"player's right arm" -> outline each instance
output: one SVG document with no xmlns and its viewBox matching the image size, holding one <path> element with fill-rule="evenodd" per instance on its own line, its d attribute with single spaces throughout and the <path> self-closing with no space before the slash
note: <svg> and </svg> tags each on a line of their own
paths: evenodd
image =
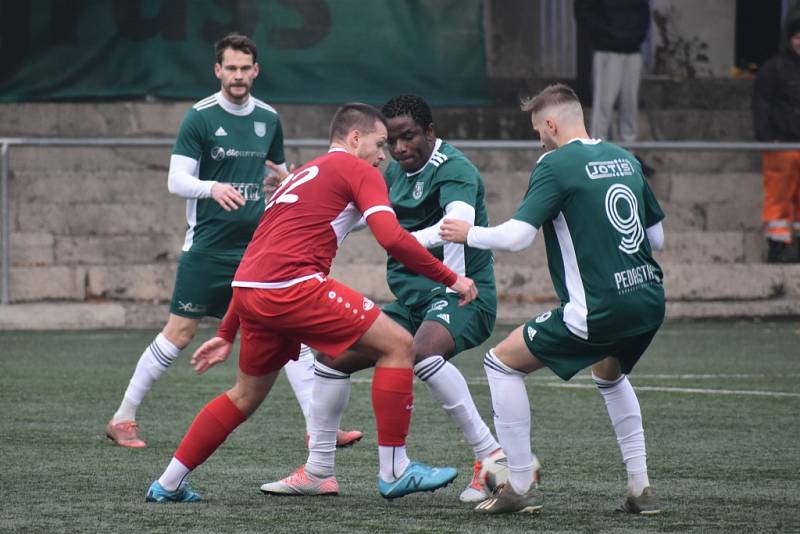
<svg viewBox="0 0 800 534">
<path fill-rule="evenodd" d="M 474 282 L 469 278 L 458 275 L 433 256 L 409 233 L 401 227 L 393 211 L 382 209 L 365 214 L 367 223 L 379 244 L 395 259 L 410 269 L 430 279 L 443 284 L 462 296 L 460 303 L 464 305 L 473 300 L 477 295 L 477 289 Z M 376 206 L 381 209 L 386 206 Z"/>
<path fill-rule="evenodd" d="M 191 109 L 182 122 L 170 161 L 168 176 L 168 189 L 171 193 L 183 198 L 191 199 L 212 198 L 226 211 L 234 210 L 246 203 L 243 196 L 233 187 L 229 184 L 199 179 L 200 166 L 205 128 L 205 123 L 198 112 Z"/>
</svg>

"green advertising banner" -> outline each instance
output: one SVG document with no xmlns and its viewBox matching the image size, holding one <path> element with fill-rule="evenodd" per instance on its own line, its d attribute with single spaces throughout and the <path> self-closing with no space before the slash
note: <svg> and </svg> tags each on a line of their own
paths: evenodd
<svg viewBox="0 0 800 534">
<path fill-rule="evenodd" d="M 233 30 L 252 36 L 259 48 L 260 75 L 253 92 L 264 100 L 277 103 L 338 103 L 355 100 L 378 103 L 399 92 L 412 92 L 422 95 L 435 105 L 480 105 L 488 102 L 483 23 L 483 0 L 4 0 L 0 0 L 0 101 L 137 98 L 146 96 L 181 99 L 199 99 L 220 88 L 213 74 L 213 41 Z"/>
</svg>

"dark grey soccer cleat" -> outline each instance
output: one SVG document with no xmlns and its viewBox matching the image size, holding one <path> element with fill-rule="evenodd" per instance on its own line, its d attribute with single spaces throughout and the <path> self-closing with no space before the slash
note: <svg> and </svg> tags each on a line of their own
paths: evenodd
<svg viewBox="0 0 800 534">
<path fill-rule="evenodd" d="M 635 497 L 628 494 L 622 504 L 618 507 L 618 511 L 632 514 L 647 515 L 655 515 L 662 512 L 660 502 L 654 491 L 648 486 L 643 491 L 641 495 Z"/>
<path fill-rule="evenodd" d="M 510 484 L 501 484 L 495 490 L 491 496 L 476 506 L 475 511 L 479 513 L 492 514 L 527 513 L 538 513 L 542 510 L 543 504 L 543 494 L 533 484 L 528 491 L 521 495 L 516 493 Z"/>
</svg>

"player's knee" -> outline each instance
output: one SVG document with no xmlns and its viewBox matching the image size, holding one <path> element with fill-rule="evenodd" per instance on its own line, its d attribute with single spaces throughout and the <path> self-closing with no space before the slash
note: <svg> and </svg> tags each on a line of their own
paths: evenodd
<svg viewBox="0 0 800 534">
<path fill-rule="evenodd" d="M 169 341 L 178 348 L 182 349 L 190 344 L 195 334 L 195 329 L 183 328 L 171 330 L 166 336 Z"/>
<path fill-rule="evenodd" d="M 197 321 L 193 320 L 188 320 L 175 318 L 175 316 L 171 316 L 162 333 L 171 343 L 180 349 L 184 348 L 191 342 L 197 331 Z"/>
<path fill-rule="evenodd" d="M 241 384 L 238 384 L 231 389 L 227 393 L 231 400 L 243 414 L 249 417 L 260 405 L 266 396 L 265 392 L 249 387 L 245 387 Z"/>
<path fill-rule="evenodd" d="M 395 352 L 394 356 L 400 358 L 413 362 L 415 353 L 414 348 L 414 340 L 412 335 L 403 329 L 397 329 L 396 335 L 396 340 L 393 344 L 393 352 Z"/>
</svg>

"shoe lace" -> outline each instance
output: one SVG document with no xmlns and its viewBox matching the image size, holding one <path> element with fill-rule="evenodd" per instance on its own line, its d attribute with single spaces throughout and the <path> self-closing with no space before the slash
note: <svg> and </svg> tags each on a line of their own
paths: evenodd
<svg viewBox="0 0 800 534">
<path fill-rule="evenodd" d="M 482 462 L 476 459 L 473 466 L 473 476 L 471 481 L 470 486 L 476 489 L 482 489 L 482 486 L 480 482 L 480 474 L 482 467 Z"/>
<path fill-rule="evenodd" d="M 306 466 L 302 465 L 293 472 L 288 478 L 288 482 L 293 483 L 302 482 L 307 480 L 307 476 L 305 472 L 305 467 Z"/>
</svg>

